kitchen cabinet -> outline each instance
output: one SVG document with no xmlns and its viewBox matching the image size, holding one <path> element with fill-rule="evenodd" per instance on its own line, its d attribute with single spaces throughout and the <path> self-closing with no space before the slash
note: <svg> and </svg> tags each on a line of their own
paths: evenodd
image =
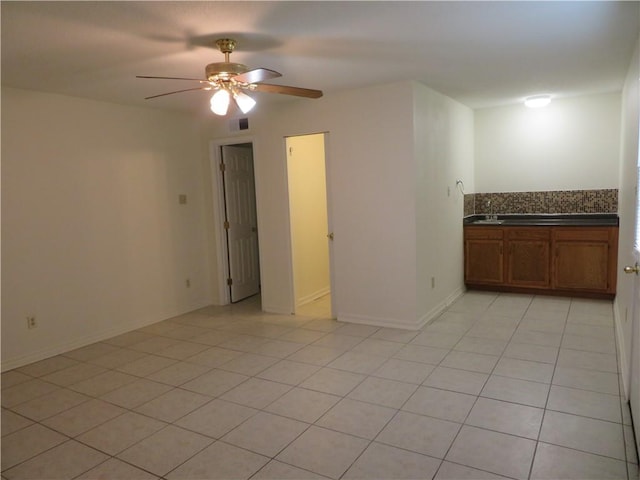
<svg viewBox="0 0 640 480">
<path fill-rule="evenodd" d="M 570 291 L 583 291 L 615 293 L 616 283 L 617 243 L 618 228 L 555 228 L 553 234 L 553 262 L 552 266 L 553 276 L 553 288 Z"/>
<path fill-rule="evenodd" d="M 615 293 L 618 227 L 594 226 L 586 227 L 538 226 L 466 225 L 464 229 L 465 283 L 469 288 L 490 289 L 505 291 L 543 293 L 612 298 Z"/>
<path fill-rule="evenodd" d="M 465 229 L 465 278 L 469 283 L 488 284 L 500 284 L 504 283 L 503 241 L 504 233 L 502 229 L 491 227 L 476 227 L 478 228 Z"/>
<path fill-rule="evenodd" d="M 550 284 L 550 229 L 542 227 L 517 227 L 506 229 L 506 249 L 507 255 L 506 264 L 507 272 L 506 276 L 507 284 L 515 286 L 548 288 Z"/>
</svg>

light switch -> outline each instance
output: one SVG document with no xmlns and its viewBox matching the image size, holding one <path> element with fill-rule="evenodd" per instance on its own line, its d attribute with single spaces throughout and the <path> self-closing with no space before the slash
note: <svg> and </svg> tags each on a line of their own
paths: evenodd
<svg viewBox="0 0 640 480">
<path fill-rule="evenodd" d="M 187 195 L 183 194 L 180 194 L 179 197 L 179 204 L 187 204 Z"/>
</svg>

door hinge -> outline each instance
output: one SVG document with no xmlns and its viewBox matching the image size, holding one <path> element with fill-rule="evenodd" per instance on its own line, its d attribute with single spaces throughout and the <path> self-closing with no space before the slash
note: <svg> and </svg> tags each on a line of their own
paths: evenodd
<svg viewBox="0 0 640 480">
<path fill-rule="evenodd" d="M 226 166 L 225 168 L 225 164 L 221 162 L 219 165 L 219 168 L 221 172 L 225 172 Z"/>
<path fill-rule="evenodd" d="M 225 230 L 228 230 L 230 227 L 230 225 L 228 221 L 225 221 L 223 225 Z"/>
<path fill-rule="evenodd" d="M 231 286 L 233 283 L 233 282 L 232 278 L 228 278 L 227 281 L 227 285 Z"/>
</svg>

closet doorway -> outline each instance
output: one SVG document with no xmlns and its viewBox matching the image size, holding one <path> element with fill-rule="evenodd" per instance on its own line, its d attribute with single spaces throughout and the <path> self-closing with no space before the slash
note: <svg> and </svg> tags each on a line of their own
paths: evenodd
<svg viewBox="0 0 640 480">
<path fill-rule="evenodd" d="M 327 318 L 332 318 L 334 300 L 331 296 L 331 243 L 333 236 L 329 228 L 327 200 L 327 183 L 325 151 L 326 134 L 316 134 L 286 137 L 286 144 L 292 261 L 294 310 L 296 314 Z"/>
</svg>

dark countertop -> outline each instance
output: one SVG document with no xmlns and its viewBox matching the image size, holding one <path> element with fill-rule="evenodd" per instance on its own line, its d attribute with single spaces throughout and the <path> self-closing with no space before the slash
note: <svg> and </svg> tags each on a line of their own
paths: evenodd
<svg viewBox="0 0 640 480">
<path fill-rule="evenodd" d="M 471 215 L 463 218 L 463 225 L 476 225 L 489 226 L 493 225 L 512 226 L 618 226 L 619 219 L 617 214 L 512 214 L 510 215 L 497 215 L 497 220 L 491 220 L 487 221 L 487 215 Z"/>
</svg>

